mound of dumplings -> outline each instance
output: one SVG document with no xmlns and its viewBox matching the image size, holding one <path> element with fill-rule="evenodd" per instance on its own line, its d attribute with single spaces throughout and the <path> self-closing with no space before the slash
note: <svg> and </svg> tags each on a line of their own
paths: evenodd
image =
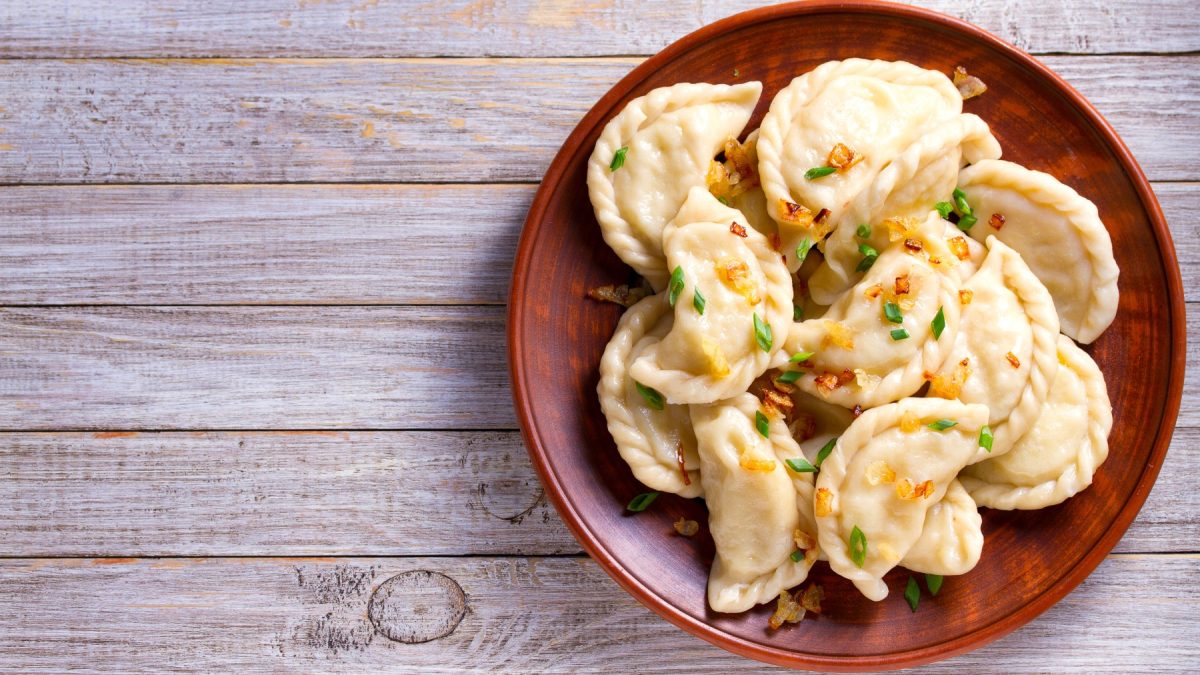
<svg viewBox="0 0 1200 675">
<path fill-rule="evenodd" d="M 978 79 L 963 91 L 945 74 L 902 62 L 852 59 L 828 62 L 798 77 L 775 95 L 759 128 L 746 134 L 762 84 L 676 84 L 633 100 L 605 126 L 588 164 L 588 190 L 604 240 L 645 282 L 615 298 L 628 307 L 600 361 L 599 400 L 617 449 L 638 479 L 652 490 L 705 499 L 716 552 L 706 595 L 713 611 L 740 612 L 779 597 L 781 607 L 819 559 L 875 602 L 889 595 L 885 575 L 896 566 L 927 575 L 963 575 L 978 564 L 984 545 L 979 509 L 1038 509 L 1060 503 L 1087 488 L 1107 455 L 1112 413 L 1102 372 L 1077 343 L 1091 343 L 1112 323 L 1118 306 L 1117 271 L 1110 238 L 1093 203 L 1053 177 L 1001 159 L 1001 148 L 985 121 L 963 110 L 963 98 L 979 92 Z"/>
</svg>

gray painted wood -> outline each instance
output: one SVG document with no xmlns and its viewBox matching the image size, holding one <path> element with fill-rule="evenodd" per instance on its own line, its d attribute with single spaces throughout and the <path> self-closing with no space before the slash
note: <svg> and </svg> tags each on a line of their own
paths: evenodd
<svg viewBox="0 0 1200 675">
<path fill-rule="evenodd" d="M 641 59 L 392 59 L 20 60 L 0 62 L 0 183 L 246 182 L 482 182 L 539 180 L 567 134 L 595 101 Z M 1048 56 L 1042 60 L 1090 99 L 1122 135 L 1153 180 L 1193 180 L 1200 177 L 1194 157 L 1200 156 L 1200 90 L 1185 85 L 1200 66 L 1200 56 Z"/>
<path fill-rule="evenodd" d="M 101 432 L 97 433 L 0 433 L 0 537 L 5 549 L 28 556 L 535 555 L 582 552 L 547 502 L 517 432 L 247 432 L 165 433 Z M 1120 552 L 1193 552 L 1200 537 L 1200 491 L 1192 468 L 1200 459 L 1200 429 L 1179 429 L 1153 492 L 1116 550 Z"/>
<path fill-rule="evenodd" d="M 0 57 L 413 56 L 588 56 L 654 53 L 679 37 L 713 21 L 763 4 L 752 0 L 721 2 L 650 0 L 604 0 L 581 2 L 554 0 L 454 0 L 436 3 L 425 0 L 335 0 L 320 2 L 215 0 L 203 3 L 165 3 L 149 0 L 115 3 L 98 0 L 55 0 L 36 4 L 12 3 L 0 10 Z M 1194 51 L 1200 49 L 1200 21 L 1189 0 L 1158 0 L 1151 11 L 1139 0 L 1113 0 L 1105 3 L 978 0 L 969 4 L 947 0 L 926 0 L 917 4 L 967 20 L 1031 52 L 1100 53 Z"/>
<path fill-rule="evenodd" d="M 613 672 L 723 672 L 755 665 L 681 632 L 634 601 L 587 558 L 382 558 L 322 559 L 36 559 L 0 561 L 0 670 L 60 669 L 66 664 L 106 671 L 151 670 L 377 670 Z M 1200 585 L 1181 582 L 1200 575 L 1200 555 L 1111 556 L 1073 593 L 1030 624 L 995 644 L 927 668 L 927 672 L 997 671 L 1110 672 L 1187 671 L 1197 666 L 1200 623 L 1194 620 Z M 903 602 L 896 592 L 886 602 Z M 787 630 L 802 633 L 804 624 Z"/>
<path fill-rule="evenodd" d="M 0 211 L 0 305 L 77 304 L 499 304 L 505 302 L 517 240 L 536 187 L 524 185 L 254 185 L 18 186 L 4 189 L 5 206 Z M 1159 183 L 1154 186 L 1173 231 L 1188 301 L 1200 301 L 1200 183 Z M 485 210 L 486 222 L 467 216 Z M 448 278 L 447 269 L 464 271 Z"/>
</svg>

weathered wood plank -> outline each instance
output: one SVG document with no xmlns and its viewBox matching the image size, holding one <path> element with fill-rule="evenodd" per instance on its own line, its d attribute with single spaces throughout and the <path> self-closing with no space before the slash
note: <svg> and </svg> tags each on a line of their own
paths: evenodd
<svg viewBox="0 0 1200 675">
<path fill-rule="evenodd" d="M 299 185 L 81 186 L 16 186 L 3 189 L 5 207 L 0 210 L 0 305 L 75 304 L 497 304 L 505 302 L 516 242 L 535 188 L 526 185 Z M 1154 185 L 1174 233 L 1188 301 L 1200 301 L 1200 183 L 1159 183 Z M 487 222 L 464 216 L 485 209 Z M 448 277 L 448 269 L 465 271 Z"/>
<path fill-rule="evenodd" d="M 548 503 L 516 432 L 360 432 L 156 433 L 104 432 L 52 434 L 0 434 L 0 537 L 4 554 L 59 556 L 280 555 L 427 555 L 580 553 L 580 548 Z"/>
<path fill-rule="evenodd" d="M 0 57 L 84 57 L 435 56 L 592 56 L 653 53 L 677 38 L 719 18 L 762 5 L 751 0 L 703 1 L 631 0 L 457 0 L 435 3 L 406 0 L 378 3 L 343 0 L 297 3 L 286 0 L 246 3 L 222 0 L 199 4 L 173 4 L 142 0 L 117 4 L 96 0 L 56 0 L 35 5 L 11 4 L 0 10 Z M 1191 51 L 1200 49 L 1200 22 L 1189 0 L 1164 0 L 1149 11 L 1138 0 L 1116 0 L 1105 3 L 983 0 L 965 5 L 951 0 L 926 0 L 914 3 L 968 20 L 1031 52 L 1109 53 Z"/>
<path fill-rule="evenodd" d="M 256 432 L 160 433 L 103 432 L 99 433 L 0 433 L 0 536 L 5 554 L 27 556 L 311 555 L 532 555 L 576 553 L 582 551 L 547 502 L 517 432 Z M 1200 497 L 1188 469 L 1200 460 L 1200 430 L 1180 429 L 1152 495 L 1116 550 L 1130 552 L 1193 552 L 1200 537 Z"/>
<path fill-rule="evenodd" d="M 571 128 L 603 93 L 640 59 L 585 59 L 121 60 L 13 60 L 0 62 L 0 183 L 216 182 L 481 182 L 538 180 Z M 1200 57 L 1045 57 L 1045 61 L 1092 100 L 1122 134 L 1154 180 L 1200 179 L 1200 170 L 1190 158 L 1200 155 L 1200 92 L 1185 86 L 1200 63 Z"/>
<path fill-rule="evenodd" d="M 480 429 L 516 427 L 507 388 L 503 308 L 496 307 L 409 307 L 181 308 L 0 309 L 0 429 L 376 429 Z"/>
<path fill-rule="evenodd" d="M 589 559 L 390 558 L 348 559 L 177 559 L 7 560 L 0 562 L 0 596 L 7 610 L 0 614 L 0 670 L 17 671 L 79 667 L 102 670 L 294 670 L 428 668 L 450 673 L 470 669 L 490 672 L 597 671 L 711 672 L 761 667 L 691 637 L 658 618 L 623 592 Z M 1200 624 L 1194 620 L 1200 555 L 1111 556 L 1073 593 L 1029 625 L 983 649 L 930 667 L 927 672 L 956 673 L 1003 663 L 1014 671 L 1043 671 L 1052 662 L 1054 672 L 1194 670 Z"/>
<path fill-rule="evenodd" d="M 517 240 L 535 188 L 527 185 L 297 185 L 86 186 L 4 187 L 4 208 L 0 210 L 0 305 L 47 304 L 444 304 L 505 302 Z"/>
</svg>

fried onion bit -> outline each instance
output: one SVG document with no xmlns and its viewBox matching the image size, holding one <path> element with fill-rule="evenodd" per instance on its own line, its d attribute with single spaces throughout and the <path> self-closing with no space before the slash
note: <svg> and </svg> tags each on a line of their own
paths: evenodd
<svg viewBox="0 0 1200 675">
<path fill-rule="evenodd" d="M 795 624 L 803 620 L 805 612 L 805 608 L 799 603 L 795 599 L 791 593 L 786 590 L 784 590 L 779 593 L 777 606 L 775 611 L 768 621 L 769 625 L 772 630 L 777 630 L 785 624 Z"/>
<path fill-rule="evenodd" d="M 687 519 L 680 517 L 673 525 L 676 532 L 680 535 L 686 537 L 694 536 L 698 532 L 699 528 L 697 521 Z"/>
<path fill-rule="evenodd" d="M 589 290 L 587 294 L 590 299 L 605 302 L 611 302 L 626 307 L 632 306 L 649 294 L 649 290 L 642 286 L 632 288 L 625 284 L 620 285 L 604 285 Z"/>
<path fill-rule="evenodd" d="M 980 95 L 987 91 L 987 87 L 985 83 L 977 77 L 970 75 L 963 66 L 957 66 L 953 73 L 953 82 L 960 94 L 963 100 L 966 100 Z"/>
</svg>

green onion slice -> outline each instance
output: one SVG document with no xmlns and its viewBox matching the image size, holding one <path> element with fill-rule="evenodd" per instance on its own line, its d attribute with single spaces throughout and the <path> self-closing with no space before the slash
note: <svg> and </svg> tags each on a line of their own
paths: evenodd
<svg viewBox="0 0 1200 675">
<path fill-rule="evenodd" d="M 953 192 L 953 198 L 955 206 L 960 215 L 966 216 L 973 215 L 973 210 L 967 201 L 965 193 L 959 188 L 955 188 Z"/>
<path fill-rule="evenodd" d="M 979 446 L 983 448 L 990 453 L 992 450 L 994 437 L 989 425 L 985 425 L 980 429 Z"/>
<path fill-rule="evenodd" d="M 759 434 L 765 438 L 769 438 L 769 419 L 760 411 L 756 411 L 755 416 L 755 427 Z"/>
<path fill-rule="evenodd" d="M 725 197 L 719 196 L 717 198 L 719 202 L 726 206 L 730 206 L 730 203 Z"/>
<path fill-rule="evenodd" d="M 888 321 L 892 323 L 903 323 L 903 318 L 900 309 L 896 303 L 890 302 L 886 302 L 884 305 L 884 314 Z"/>
<path fill-rule="evenodd" d="M 804 316 L 804 308 L 800 305 L 794 305 L 793 310 L 793 320 L 798 322 L 803 320 Z"/>
<path fill-rule="evenodd" d="M 874 248 L 867 244 L 863 243 L 858 245 L 858 249 L 860 253 L 864 256 L 869 257 L 878 257 L 878 251 Z"/>
<path fill-rule="evenodd" d="M 789 363 L 800 363 L 806 361 L 816 354 L 815 352 L 807 351 L 803 351 L 792 355 L 789 359 Z"/>
<path fill-rule="evenodd" d="M 939 592 L 942 586 L 944 579 L 942 575 L 932 574 L 925 574 L 925 578 L 926 584 L 931 595 L 936 596 Z"/>
<path fill-rule="evenodd" d="M 856 272 L 866 272 L 871 268 L 877 259 L 877 256 L 865 256 L 859 263 L 856 268 Z"/>
<path fill-rule="evenodd" d="M 936 204 L 935 207 L 942 219 L 948 219 L 953 209 L 953 203 L 946 201 L 941 201 Z"/>
<path fill-rule="evenodd" d="M 654 389 L 635 381 L 634 383 L 637 391 L 639 392 L 649 406 L 657 410 L 664 410 L 664 398 L 661 393 Z"/>
<path fill-rule="evenodd" d="M 776 378 L 779 383 L 791 384 L 797 381 L 801 377 L 803 373 L 799 371 L 786 371 Z"/>
<path fill-rule="evenodd" d="M 853 562 L 861 569 L 865 563 L 867 551 L 867 541 L 865 535 L 856 524 L 852 530 L 849 543 L 850 547 L 850 556 Z"/>
<path fill-rule="evenodd" d="M 908 339 L 910 336 L 906 329 L 901 328 L 899 329 L 891 330 L 890 333 L 891 338 L 895 341 L 899 341 L 901 340 Z"/>
<path fill-rule="evenodd" d="M 857 227 L 856 234 L 859 238 L 866 239 L 871 236 L 871 228 L 869 224 L 861 224 Z"/>
<path fill-rule="evenodd" d="M 805 458 L 801 457 L 802 458 L 789 459 L 785 460 L 785 464 L 793 471 L 797 473 L 813 473 L 817 471 L 817 467 L 808 462 Z"/>
<path fill-rule="evenodd" d="M 837 442 L 839 437 L 835 437 L 831 439 L 821 448 L 816 457 L 815 465 L 818 469 L 825 460 L 832 452 Z"/>
<path fill-rule="evenodd" d="M 811 168 L 805 172 L 804 176 L 806 180 L 812 180 L 824 177 L 836 172 L 836 168 L 829 166 L 823 166 Z"/>
<path fill-rule="evenodd" d="M 941 306 L 931 323 L 931 327 L 935 340 L 939 339 L 945 328 L 946 324 L 943 308 Z"/>
<path fill-rule="evenodd" d="M 800 549 L 797 549 L 790 554 L 790 558 L 792 562 L 797 563 L 801 562 L 805 557 L 804 551 Z"/>
<path fill-rule="evenodd" d="M 806 237 L 796 246 L 796 255 L 799 263 L 803 263 L 811 249 L 813 245 L 813 241 L 810 238 Z"/>
<path fill-rule="evenodd" d="M 674 307 L 680 294 L 684 288 L 684 273 L 681 266 L 677 266 L 672 272 L 669 283 L 669 295 L 668 297 L 670 306 Z"/>
<path fill-rule="evenodd" d="M 631 500 L 627 506 L 627 510 L 633 512 L 642 512 L 658 497 L 660 493 L 656 492 L 641 493 Z"/>
<path fill-rule="evenodd" d="M 694 290 L 693 301 L 693 306 L 701 316 L 704 314 L 706 304 L 706 300 L 702 295 L 698 288 Z"/>
<path fill-rule="evenodd" d="M 755 338 L 758 345 L 762 351 L 769 352 L 773 343 L 773 335 L 770 325 L 762 321 L 755 311 L 753 315 Z"/>
<path fill-rule="evenodd" d="M 958 229 L 965 231 L 969 230 L 973 225 L 977 223 L 977 217 L 971 214 L 961 216 L 957 224 Z"/>
<path fill-rule="evenodd" d="M 926 425 L 927 427 L 936 431 L 944 431 L 957 425 L 957 421 L 946 419 L 940 419 Z"/>
<path fill-rule="evenodd" d="M 916 612 L 920 598 L 920 589 L 915 579 L 909 575 L 904 595 L 905 599 L 913 612 Z"/>
<path fill-rule="evenodd" d="M 628 147 L 622 147 L 616 151 L 610 165 L 610 171 L 614 171 L 614 172 L 622 167 L 625 161 L 627 153 L 629 149 Z"/>
</svg>

